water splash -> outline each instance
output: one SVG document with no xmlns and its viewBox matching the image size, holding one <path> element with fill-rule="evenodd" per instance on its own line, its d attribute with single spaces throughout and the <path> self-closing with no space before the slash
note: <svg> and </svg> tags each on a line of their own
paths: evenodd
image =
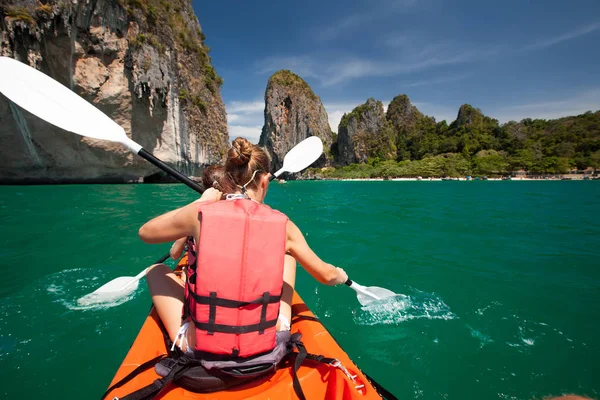
<svg viewBox="0 0 600 400">
<path fill-rule="evenodd" d="M 49 283 L 46 287 L 46 291 L 51 297 L 53 302 L 60 304 L 69 310 L 79 311 L 98 310 L 102 310 L 118 306 L 134 298 L 138 290 L 134 290 L 124 296 L 99 298 L 88 295 L 99 287 L 98 281 L 103 282 L 110 278 L 107 276 L 99 276 L 85 277 L 91 270 L 80 268 L 59 271 L 47 277 Z M 77 285 L 72 284 L 77 281 Z"/>
<path fill-rule="evenodd" d="M 433 293 L 428 293 L 416 290 L 412 294 L 405 296 L 400 295 L 371 303 L 356 313 L 354 317 L 356 323 L 360 325 L 395 324 L 399 324 L 413 319 L 450 320 L 456 318 L 455 314 L 451 312 L 449 306 L 444 303 L 442 299 Z"/>
</svg>

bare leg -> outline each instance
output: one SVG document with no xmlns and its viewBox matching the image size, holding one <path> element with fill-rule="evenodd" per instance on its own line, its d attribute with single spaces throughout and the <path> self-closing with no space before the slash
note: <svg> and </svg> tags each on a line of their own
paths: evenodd
<svg viewBox="0 0 600 400">
<path fill-rule="evenodd" d="M 161 320 L 163 323 L 172 341 L 174 341 L 177 334 L 182 324 L 181 318 L 184 299 L 184 288 L 183 283 L 173 272 L 169 267 L 163 264 L 155 264 L 149 268 L 146 277 L 153 303 Z"/>
<path fill-rule="evenodd" d="M 284 260 L 284 270 L 282 296 L 280 303 L 280 315 L 286 318 L 291 324 L 291 311 L 292 299 L 294 290 L 296 273 L 296 259 L 287 253 Z M 277 321 L 277 331 L 282 330 L 281 321 Z"/>
</svg>

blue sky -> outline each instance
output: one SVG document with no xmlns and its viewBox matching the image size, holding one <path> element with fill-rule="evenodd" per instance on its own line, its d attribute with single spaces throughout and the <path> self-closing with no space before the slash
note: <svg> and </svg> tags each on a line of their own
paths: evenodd
<svg viewBox="0 0 600 400">
<path fill-rule="evenodd" d="M 335 131 L 342 115 L 372 96 L 386 105 L 398 94 L 406 94 L 421 111 L 440 120 L 453 121 L 461 104 L 468 103 L 481 109 L 485 114 L 504 122 L 528 117 L 549 119 L 600 109 L 600 0 L 506 0 L 502 1 L 470 0 L 332 0 L 287 2 L 283 1 L 220 0 L 208 2 L 192 1 L 207 40 L 215 68 L 224 79 L 222 96 L 227 108 L 230 139 L 241 135 L 257 143 L 263 123 L 264 93 L 268 77 L 278 69 L 290 69 L 306 80 L 323 102 L 328 113 L 331 127 Z"/>
</svg>

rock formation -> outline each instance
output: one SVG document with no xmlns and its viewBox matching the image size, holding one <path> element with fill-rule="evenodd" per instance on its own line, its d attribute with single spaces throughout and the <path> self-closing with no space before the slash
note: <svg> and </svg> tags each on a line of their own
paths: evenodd
<svg viewBox="0 0 600 400">
<path fill-rule="evenodd" d="M 435 119 L 421 113 L 410 101 L 407 95 L 403 94 L 395 97 L 390 103 L 387 110 L 386 117 L 388 121 L 392 126 L 395 132 L 396 156 L 397 160 L 407 160 L 411 159 L 411 155 L 408 149 L 409 143 L 421 141 L 424 135 L 428 132 L 435 130 Z"/>
<path fill-rule="evenodd" d="M 311 88 L 302 78 L 287 70 L 280 70 L 269 78 L 265 94 L 265 109 L 264 113 L 265 121 L 259 142 L 271 155 L 273 172 L 277 170 L 283 165 L 283 159 L 286 153 L 295 145 L 306 138 L 312 136 L 318 136 L 323 142 L 325 151 L 323 156 L 312 166 L 324 165 L 333 160 L 330 151 L 333 140 L 333 134 L 330 128 L 326 111 L 319 97 L 315 95 Z"/>
<path fill-rule="evenodd" d="M 367 162 L 369 156 L 379 139 L 378 137 L 386 125 L 386 121 L 382 103 L 370 97 L 365 104 L 355 107 L 352 112 L 343 116 L 338 127 L 338 140 L 337 144 L 339 153 L 338 162 L 343 165 Z"/>
<path fill-rule="evenodd" d="M 468 104 L 463 104 L 459 109 L 454 125 L 458 127 L 465 126 L 471 127 L 480 125 L 484 118 L 482 111 Z"/>
<path fill-rule="evenodd" d="M 415 106 L 411 104 L 410 100 L 407 95 L 403 94 L 395 97 L 390 103 L 387 110 L 386 115 L 387 120 L 392 123 L 393 127 L 399 132 L 406 132 L 412 130 L 420 119 L 424 117 L 424 116 Z"/>
<path fill-rule="evenodd" d="M 129 136 L 159 158 L 188 174 L 194 174 L 200 166 L 221 161 L 228 144 L 225 108 L 220 96 L 221 79 L 214 71 L 199 23 L 188 1 L 153 2 L 118 0 L 101 0 L 86 2 L 75 0 L 42 2 L 8 0 L 0 4 L 0 55 L 12 57 L 38 69 L 70 88 L 101 110 L 123 127 Z M 0 182 L 135 181 L 155 174 L 157 169 L 119 145 L 85 138 L 58 129 L 19 108 L 0 95 Z"/>
</svg>

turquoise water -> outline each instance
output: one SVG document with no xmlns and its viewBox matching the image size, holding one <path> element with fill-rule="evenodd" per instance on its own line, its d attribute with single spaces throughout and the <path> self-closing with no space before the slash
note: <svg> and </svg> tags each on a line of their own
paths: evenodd
<svg viewBox="0 0 600 400">
<path fill-rule="evenodd" d="M 600 396 L 600 184 L 593 182 L 295 182 L 272 186 L 266 202 L 288 214 L 303 231 L 314 250 L 327 261 L 344 268 L 355 281 L 366 286 L 381 286 L 408 296 L 405 301 L 393 301 L 362 310 L 352 289 L 319 285 L 303 271 L 298 274 L 297 290 L 358 365 L 400 398 L 447 399 L 530 399 L 570 392 Z M 0 187 L 0 392 L 2 398 L 96 398 L 103 393 L 139 330 L 149 308 L 149 294 L 143 283 L 129 300 L 113 307 L 88 309 L 78 306 L 75 300 L 117 276 L 134 275 L 167 251 L 169 245 L 145 245 L 137 237 L 137 228 L 149 218 L 195 199 L 195 195 L 183 185 L 83 185 L 73 186 Z"/>
</svg>

